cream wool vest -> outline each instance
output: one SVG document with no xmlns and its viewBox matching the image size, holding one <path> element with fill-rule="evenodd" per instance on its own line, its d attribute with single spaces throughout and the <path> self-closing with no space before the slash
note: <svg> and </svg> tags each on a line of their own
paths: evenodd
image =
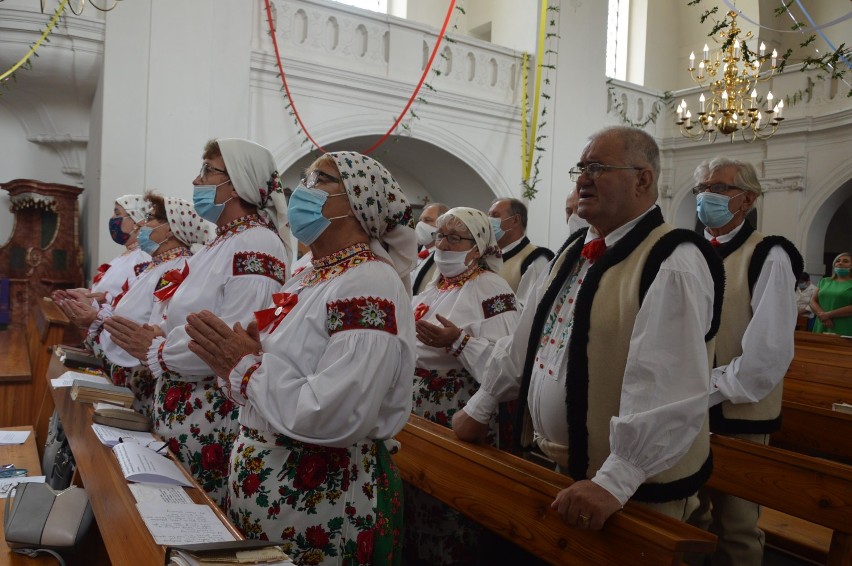
<svg viewBox="0 0 852 566">
<path fill-rule="evenodd" d="M 517 292 L 523 273 L 521 268 L 525 259 L 536 250 L 536 246 L 528 242 L 526 245 L 519 245 L 516 249 L 512 251 L 517 253 L 503 255 L 503 264 L 498 274 L 507 281 L 513 292 Z"/>
<path fill-rule="evenodd" d="M 652 282 L 661 264 L 681 242 L 693 242 L 704 254 L 715 280 L 714 321 L 707 336 L 708 382 L 713 347 L 712 338 L 717 327 L 723 280 L 721 263 L 708 244 L 692 232 L 674 229 L 664 222 L 658 208 L 645 217 L 589 269 L 578 295 L 568 353 L 568 370 L 566 401 L 568 415 L 569 451 L 568 473 L 575 479 L 591 478 L 610 454 L 609 420 L 619 414 L 622 385 L 633 324 L 641 306 L 641 298 Z M 687 453 L 671 468 L 651 478 L 639 488 L 633 498 L 639 501 L 660 502 L 684 498 L 697 491 L 710 475 L 712 464 L 709 445 L 709 421 L 705 419 L 704 427 Z M 522 383 L 521 396 L 525 406 L 531 371 L 541 327 L 568 274 L 579 259 L 585 230 L 564 246 L 552 268 L 543 300 L 537 307 Z"/>
</svg>

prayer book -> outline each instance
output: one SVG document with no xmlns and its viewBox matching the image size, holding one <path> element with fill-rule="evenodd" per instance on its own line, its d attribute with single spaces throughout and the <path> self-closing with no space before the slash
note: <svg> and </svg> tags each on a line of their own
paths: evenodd
<svg viewBox="0 0 852 566">
<path fill-rule="evenodd" d="M 82 402 L 103 402 L 130 408 L 134 399 L 132 391 L 128 387 L 114 385 L 109 383 L 99 383 L 75 379 L 72 385 L 70 397 L 74 400 Z"/>
<path fill-rule="evenodd" d="M 165 454 L 134 442 L 125 442 L 114 445 L 113 451 L 117 458 L 124 477 L 129 481 L 143 483 L 150 483 L 176 485 L 191 487 L 192 483 L 188 480 L 179 466 Z"/>
<path fill-rule="evenodd" d="M 58 345 L 53 348 L 55 352 L 59 357 L 60 361 L 67 367 L 72 368 L 101 368 L 102 364 L 94 354 L 87 350 L 66 345 Z"/>
<path fill-rule="evenodd" d="M 151 427 L 151 419 L 137 412 L 131 408 L 114 405 L 107 403 L 102 403 L 96 405 L 92 418 L 93 422 L 104 425 L 126 430 L 139 431 L 148 431 Z"/>
<path fill-rule="evenodd" d="M 832 403 L 832 410 L 840 412 L 848 413 L 852 414 L 852 404 L 842 403 Z"/>
<path fill-rule="evenodd" d="M 166 566 L 228 566 L 261 564 L 268 566 L 282 566 L 294 564 L 278 543 L 258 540 L 245 540 L 241 541 L 172 546 L 166 548 Z"/>
</svg>

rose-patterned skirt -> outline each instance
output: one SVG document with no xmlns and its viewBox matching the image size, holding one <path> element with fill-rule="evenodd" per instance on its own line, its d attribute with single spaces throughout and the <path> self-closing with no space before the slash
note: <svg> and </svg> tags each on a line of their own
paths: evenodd
<svg viewBox="0 0 852 566">
<path fill-rule="evenodd" d="M 227 488 L 228 462 L 238 426 L 239 407 L 229 399 L 218 386 L 213 375 L 197 381 L 182 381 L 179 374 L 165 371 L 157 381 L 153 405 L 154 431 L 163 437 L 172 452 L 197 481 L 214 502 L 224 509 Z"/>
<path fill-rule="evenodd" d="M 149 370 L 141 365 L 131 368 L 127 368 L 110 362 L 108 358 L 104 357 L 103 362 L 105 370 L 114 384 L 127 387 L 133 392 L 134 398 L 132 408 L 150 419 L 153 415 L 153 400 L 156 382 Z"/>
<path fill-rule="evenodd" d="M 400 549 L 402 510 L 401 479 L 383 442 L 370 440 L 357 443 L 347 448 L 337 448 L 299 442 L 284 435 L 242 427 L 231 456 L 228 496 L 228 507 L 231 520 L 249 539 L 279 541 L 297 565 L 381 565 L 402 563 Z"/>
</svg>

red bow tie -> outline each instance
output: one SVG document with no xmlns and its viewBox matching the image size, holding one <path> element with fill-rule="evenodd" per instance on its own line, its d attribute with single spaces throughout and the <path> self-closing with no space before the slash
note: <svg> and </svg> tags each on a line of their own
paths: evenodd
<svg viewBox="0 0 852 566">
<path fill-rule="evenodd" d="M 601 255 L 603 255 L 607 248 L 604 238 L 597 238 L 585 244 L 582 250 L 581 255 L 592 262 L 596 261 Z"/>
<path fill-rule="evenodd" d="M 97 269 L 97 273 L 93 279 L 93 283 L 97 283 L 100 281 L 111 266 L 109 263 L 105 263 L 100 265 Z"/>
<path fill-rule="evenodd" d="M 271 324 L 270 332 L 274 331 L 280 323 L 292 309 L 296 306 L 298 299 L 297 294 L 285 293 L 274 293 L 272 296 L 274 307 L 257 311 L 254 314 L 256 320 L 260 331 L 264 330 Z"/>
<path fill-rule="evenodd" d="M 419 321 L 429 310 L 429 306 L 422 303 L 417 305 L 414 311 L 414 315 L 415 321 Z"/>
<path fill-rule="evenodd" d="M 430 250 L 424 247 L 424 248 L 419 251 L 418 253 L 418 257 L 423 260 L 424 259 L 425 259 L 429 256 L 430 252 Z"/>
<path fill-rule="evenodd" d="M 710 244 L 715 248 L 720 246 L 721 244 L 722 243 L 718 241 L 717 238 L 713 237 L 710 241 Z"/>
<path fill-rule="evenodd" d="M 182 271 L 175 269 L 166 272 L 162 277 L 159 285 L 161 288 L 153 293 L 156 298 L 161 301 L 164 301 L 170 298 L 176 291 L 184 279 L 188 276 L 189 270 L 188 264 L 185 265 Z"/>
</svg>

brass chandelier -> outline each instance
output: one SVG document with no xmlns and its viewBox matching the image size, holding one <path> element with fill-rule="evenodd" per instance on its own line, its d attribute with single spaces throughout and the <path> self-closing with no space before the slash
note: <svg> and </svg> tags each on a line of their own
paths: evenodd
<svg viewBox="0 0 852 566">
<path fill-rule="evenodd" d="M 706 137 L 712 143 L 719 134 L 730 137 L 732 143 L 738 131 L 744 141 L 766 140 L 775 134 L 783 118 L 784 100 L 774 103 L 773 93 L 769 90 L 764 101 L 758 96 L 757 83 L 767 81 L 776 73 L 777 53 L 765 54 L 765 45 L 761 42 L 758 54 L 748 49 L 746 42 L 753 34 L 748 31 L 741 40 L 741 30 L 737 27 L 735 10 L 726 14 L 732 20 L 726 32 L 724 28 L 719 34 L 722 39 L 722 45 L 712 58 L 706 43 L 703 50 L 703 57 L 696 70 L 694 53 L 690 53 L 690 64 L 688 70 L 693 81 L 708 92 L 709 97 L 702 93 L 699 99 L 700 108 L 695 119 L 685 100 L 677 106 L 677 124 L 685 137 L 698 141 Z M 769 68 L 764 71 L 763 66 L 769 60 Z"/>
</svg>

